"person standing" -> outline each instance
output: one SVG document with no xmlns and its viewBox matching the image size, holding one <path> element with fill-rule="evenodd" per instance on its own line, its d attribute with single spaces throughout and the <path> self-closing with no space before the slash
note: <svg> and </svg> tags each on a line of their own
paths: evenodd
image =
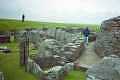
<svg viewBox="0 0 120 80">
<path fill-rule="evenodd" d="M 90 32 L 90 31 L 88 27 L 86 27 L 83 31 L 84 40 L 84 44 L 87 45 L 88 45 L 88 39 Z"/>
<path fill-rule="evenodd" d="M 22 22 L 26 21 L 25 20 L 25 16 L 26 15 L 22 14 Z"/>
</svg>

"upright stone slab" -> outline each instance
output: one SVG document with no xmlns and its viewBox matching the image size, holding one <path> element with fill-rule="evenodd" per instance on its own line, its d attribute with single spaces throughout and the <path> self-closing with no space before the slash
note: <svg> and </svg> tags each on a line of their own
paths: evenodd
<svg viewBox="0 0 120 80">
<path fill-rule="evenodd" d="M 21 65 L 25 66 L 26 72 L 27 70 L 27 65 L 28 61 L 29 49 L 29 43 L 28 32 L 25 32 L 23 38 L 22 40 L 21 38 L 20 45 L 20 65 Z"/>
</svg>

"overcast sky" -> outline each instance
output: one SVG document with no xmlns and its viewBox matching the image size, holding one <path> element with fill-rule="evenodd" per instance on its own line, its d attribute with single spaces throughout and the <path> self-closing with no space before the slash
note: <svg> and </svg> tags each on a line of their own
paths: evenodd
<svg viewBox="0 0 120 80">
<path fill-rule="evenodd" d="M 57 22 L 61 22 L 78 23 L 100 23 L 104 20 L 112 17 L 119 16 L 120 16 L 120 0 L 0 0 L 0 18 L 15 18 L 20 19 L 21 15 L 24 13 L 26 15 L 26 19 L 31 20 L 46 21 Z"/>
</svg>

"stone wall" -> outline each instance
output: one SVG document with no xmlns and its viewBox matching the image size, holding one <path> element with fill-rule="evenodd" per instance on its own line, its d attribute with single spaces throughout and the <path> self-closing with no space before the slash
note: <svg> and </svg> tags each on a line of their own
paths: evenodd
<svg viewBox="0 0 120 80">
<path fill-rule="evenodd" d="M 112 54 L 114 54 L 120 56 L 120 17 L 117 17 L 110 19 L 103 22 L 101 26 L 101 31 L 102 32 L 98 33 L 95 45 L 95 50 L 97 54 L 101 57 L 108 56 Z"/>
<path fill-rule="evenodd" d="M 115 55 L 110 55 L 112 56 L 104 57 L 103 60 L 99 63 L 92 66 L 92 67 L 88 69 L 87 74 L 87 80 L 120 80 L 120 58 L 119 57 Z"/>
<path fill-rule="evenodd" d="M 40 80 L 64 80 L 64 76 L 68 74 L 68 73 L 74 69 L 74 64 L 72 63 L 68 63 L 62 66 L 55 66 L 51 68 L 44 70 L 37 64 L 32 60 L 30 59 L 28 60 L 27 71 L 32 73 L 37 76 Z"/>
<path fill-rule="evenodd" d="M 98 33 L 97 38 L 95 45 L 95 50 L 97 54 L 101 57 L 103 57 L 103 60 L 99 63 L 94 65 L 88 69 L 87 74 L 87 80 L 120 80 L 120 16 L 117 17 L 113 18 L 112 18 L 103 22 L 101 26 L 101 31 L 102 32 Z"/>
</svg>

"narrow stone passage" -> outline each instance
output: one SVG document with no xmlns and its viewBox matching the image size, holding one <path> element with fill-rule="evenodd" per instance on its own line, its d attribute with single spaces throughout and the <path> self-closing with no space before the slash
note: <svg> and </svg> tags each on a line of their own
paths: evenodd
<svg viewBox="0 0 120 80">
<path fill-rule="evenodd" d="M 78 60 L 79 63 L 81 64 L 90 66 L 91 65 L 97 63 L 101 60 L 99 56 L 94 52 L 94 42 L 92 42 L 87 45 L 89 46 L 86 46 L 86 48 L 84 52 L 83 52 L 81 56 Z"/>
</svg>

